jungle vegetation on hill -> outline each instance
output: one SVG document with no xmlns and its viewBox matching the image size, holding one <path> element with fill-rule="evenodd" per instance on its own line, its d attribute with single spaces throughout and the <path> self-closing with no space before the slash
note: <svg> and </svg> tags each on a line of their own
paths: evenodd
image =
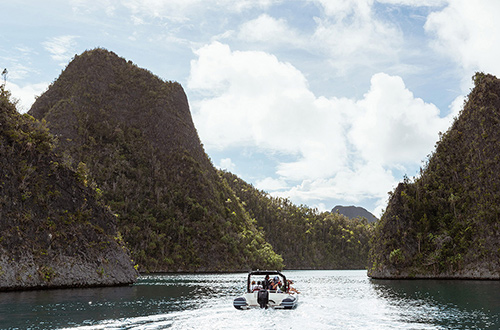
<svg viewBox="0 0 500 330">
<path fill-rule="evenodd" d="M 369 247 L 369 241 L 373 226 L 364 219 L 350 219 L 338 213 L 325 212 L 321 213 L 304 205 L 296 206 L 287 199 L 274 197 L 255 188 L 233 174 L 225 171 L 219 172 L 236 194 L 252 218 L 256 219 L 258 225 L 264 233 L 265 238 L 283 258 L 287 269 L 366 269 Z"/>
<path fill-rule="evenodd" d="M 231 189 L 219 176 L 204 151 L 193 124 L 186 96 L 178 83 L 166 81 L 104 49 L 94 49 L 75 57 L 59 77 L 35 103 L 29 113 L 40 120 L 45 120 L 51 131 L 59 140 L 57 151 L 71 167 L 81 166 L 102 192 L 102 197 L 118 217 L 118 227 L 141 271 L 231 271 L 255 268 L 282 268 L 282 259 L 265 240 L 263 233 L 239 202 Z"/>
<path fill-rule="evenodd" d="M 372 277 L 436 277 L 487 278 L 500 279 L 500 80 L 491 75 L 477 73 L 474 77 L 475 86 L 469 95 L 463 109 L 448 131 L 442 135 L 433 154 L 429 158 L 419 177 L 412 181 L 405 179 L 391 195 L 389 203 L 376 229 L 370 254 L 371 263 L 369 273 Z"/>
</svg>

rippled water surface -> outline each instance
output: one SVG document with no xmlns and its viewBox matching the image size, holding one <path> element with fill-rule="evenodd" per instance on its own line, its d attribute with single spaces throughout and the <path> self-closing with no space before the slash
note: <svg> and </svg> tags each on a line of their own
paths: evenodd
<svg viewBox="0 0 500 330">
<path fill-rule="evenodd" d="M 233 299 L 244 291 L 247 274 L 209 274 L 153 275 L 141 277 L 137 284 L 128 287 L 16 292 L 0 293 L 0 329 L 58 329 L 65 328 L 88 329 L 317 329 L 500 329 L 500 281 L 430 281 L 417 280 L 407 281 L 371 280 L 366 275 L 366 271 L 284 271 L 285 275 L 295 281 L 295 287 L 301 291 L 298 308 L 291 310 L 236 310 L 232 305 Z"/>
</svg>

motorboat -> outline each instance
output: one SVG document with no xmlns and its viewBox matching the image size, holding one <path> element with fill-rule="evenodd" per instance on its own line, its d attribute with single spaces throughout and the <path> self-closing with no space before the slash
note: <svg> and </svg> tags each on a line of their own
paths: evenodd
<svg viewBox="0 0 500 330">
<path fill-rule="evenodd" d="M 297 306 L 299 293 L 290 286 L 291 281 L 287 281 L 286 276 L 278 271 L 264 271 L 259 270 L 249 272 L 247 279 L 246 289 L 246 293 L 234 299 L 233 306 L 237 309 L 263 308 L 284 309 L 292 309 Z M 262 286 L 260 287 L 252 286 L 252 282 L 257 280 L 262 282 Z M 269 282 L 265 282 L 267 278 L 269 278 Z"/>
</svg>

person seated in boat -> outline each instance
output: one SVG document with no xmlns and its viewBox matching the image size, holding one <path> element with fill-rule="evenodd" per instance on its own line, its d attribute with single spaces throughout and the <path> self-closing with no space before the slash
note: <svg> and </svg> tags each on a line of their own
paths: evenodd
<svg viewBox="0 0 500 330">
<path fill-rule="evenodd" d="M 278 284 L 278 291 L 276 291 L 280 293 L 287 292 L 287 288 L 285 288 L 285 286 L 283 282 L 281 282 L 281 279 Z"/>
<path fill-rule="evenodd" d="M 269 279 L 269 275 L 266 275 L 264 280 L 262 281 L 262 285 L 263 289 L 267 289 L 266 290 L 270 289 L 270 285 L 271 283 Z"/>
<path fill-rule="evenodd" d="M 251 283 L 250 287 L 250 291 L 253 291 L 251 292 L 255 291 L 256 282 L 253 280 Z"/>
<path fill-rule="evenodd" d="M 270 290 L 274 291 L 278 291 L 279 287 L 279 282 L 280 282 L 278 277 L 276 275 L 270 285 Z"/>
<path fill-rule="evenodd" d="M 253 287 L 253 291 L 256 292 L 254 291 L 258 291 L 262 289 L 261 281 L 258 281 L 256 285 Z"/>
<path fill-rule="evenodd" d="M 278 287 L 277 291 L 278 293 L 282 293 L 285 292 L 286 288 L 285 290 L 285 286 L 281 281 L 281 279 L 279 279 L 278 282 Z"/>
<path fill-rule="evenodd" d="M 287 280 L 288 284 L 287 289 L 287 293 L 293 292 L 294 293 L 300 294 L 301 293 L 290 285 L 294 283 L 292 280 Z"/>
</svg>

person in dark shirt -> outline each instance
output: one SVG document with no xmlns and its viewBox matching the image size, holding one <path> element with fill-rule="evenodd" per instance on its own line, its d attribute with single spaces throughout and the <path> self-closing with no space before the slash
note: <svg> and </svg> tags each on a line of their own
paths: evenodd
<svg viewBox="0 0 500 330">
<path fill-rule="evenodd" d="M 271 283 L 269 279 L 269 275 L 266 275 L 264 280 L 262 282 L 263 289 L 267 289 L 266 290 L 270 289 L 270 287 Z"/>
</svg>

